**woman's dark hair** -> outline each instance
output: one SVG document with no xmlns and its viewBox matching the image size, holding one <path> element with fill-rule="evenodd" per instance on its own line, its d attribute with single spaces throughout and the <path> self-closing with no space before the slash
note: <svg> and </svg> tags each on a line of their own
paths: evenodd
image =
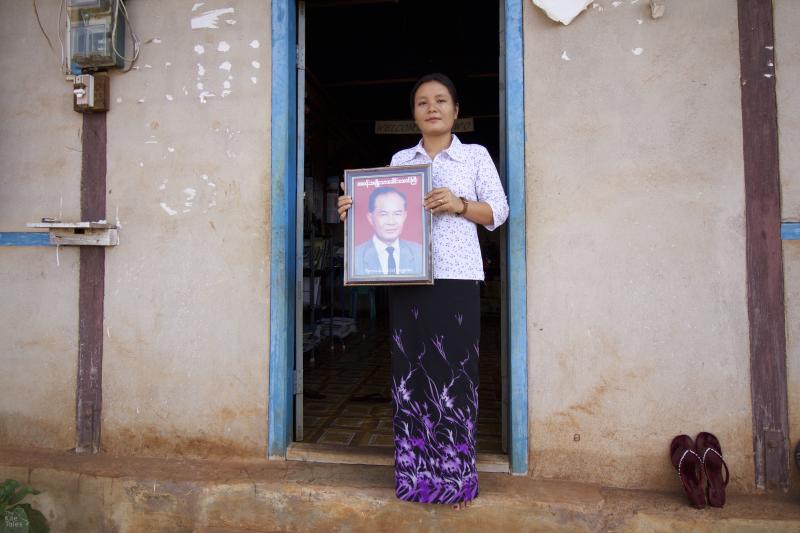
<svg viewBox="0 0 800 533">
<path fill-rule="evenodd" d="M 459 97 L 455 86 L 452 80 L 444 74 L 436 72 L 434 73 L 427 74 L 418 79 L 411 90 L 410 99 L 411 109 L 413 114 L 416 93 L 420 86 L 431 81 L 435 81 L 440 83 L 446 87 L 455 105 L 459 105 Z"/>
</svg>

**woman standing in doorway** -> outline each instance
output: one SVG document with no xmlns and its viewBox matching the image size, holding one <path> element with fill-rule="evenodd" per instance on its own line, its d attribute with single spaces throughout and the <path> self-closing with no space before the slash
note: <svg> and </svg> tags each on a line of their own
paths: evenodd
<svg viewBox="0 0 800 533">
<path fill-rule="evenodd" d="M 480 321 L 480 282 L 485 278 L 477 233 L 477 223 L 492 231 L 506 221 L 508 214 L 508 203 L 492 159 L 483 146 L 463 143 L 451 132 L 459 110 L 458 94 L 452 81 L 444 74 L 434 73 L 419 78 L 411 92 L 412 115 L 423 137 L 416 146 L 396 153 L 391 160 L 391 166 L 432 163 L 433 189 L 426 195 L 424 207 L 433 213 L 432 243 L 434 286 L 392 286 L 390 294 L 390 314 L 396 493 L 401 500 L 425 503 L 451 504 L 458 509 L 465 506 L 478 495 L 476 444 L 478 401 Z M 344 220 L 353 200 L 348 196 L 341 196 L 338 203 L 340 218 Z"/>
</svg>

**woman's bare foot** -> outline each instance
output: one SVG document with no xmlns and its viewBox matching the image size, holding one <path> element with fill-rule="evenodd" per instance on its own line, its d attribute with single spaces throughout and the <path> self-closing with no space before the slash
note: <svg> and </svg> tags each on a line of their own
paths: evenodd
<svg viewBox="0 0 800 533">
<path fill-rule="evenodd" d="M 453 504 L 453 509 L 457 511 L 460 510 L 465 509 L 469 506 L 471 502 L 467 501 L 462 501 L 455 504 Z"/>
</svg>

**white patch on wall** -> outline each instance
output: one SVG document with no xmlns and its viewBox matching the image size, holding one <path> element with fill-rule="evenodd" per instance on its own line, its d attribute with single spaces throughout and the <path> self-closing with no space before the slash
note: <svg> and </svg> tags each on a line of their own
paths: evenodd
<svg viewBox="0 0 800 533">
<path fill-rule="evenodd" d="M 232 8 L 225 8 L 207 11 L 200 15 L 191 18 L 190 24 L 192 29 L 219 29 L 219 17 L 225 14 L 234 13 L 236 9 Z"/>
<path fill-rule="evenodd" d="M 204 76 L 206 72 L 206 71 L 203 65 L 198 63 L 197 66 L 197 76 Z"/>
<path fill-rule="evenodd" d="M 120 97 L 117 97 L 116 99 L 116 103 L 122 103 L 123 101 L 124 100 Z"/>
<path fill-rule="evenodd" d="M 205 2 L 199 2 L 194 4 L 192 8 L 191 11 L 194 12 L 205 4 Z"/>
<path fill-rule="evenodd" d="M 207 98 L 214 97 L 216 96 L 215 93 L 208 91 L 202 91 L 198 96 L 201 103 L 205 104 L 207 102 Z"/>
<path fill-rule="evenodd" d="M 152 42 L 154 44 L 161 44 L 162 42 L 163 41 L 159 38 L 154 38 L 149 42 Z"/>
<path fill-rule="evenodd" d="M 260 69 L 260 62 L 253 60 L 251 63 L 252 67 L 256 69 Z"/>
<path fill-rule="evenodd" d="M 257 78 L 254 76 L 250 78 L 250 80 L 253 84 L 257 84 Z"/>
<path fill-rule="evenodd" d="M 173 95 L 169 94 L 166 94 L 165 96 L 166 100 L 171 101 L 175 100 L 174 99 Z"/>
<path fill-rule="evenodd" d="M 548 17 L 555 21 L 560 22 L 565 25 L 569 24 L 592 3 L 592 0 L 532 0 L 534 5 L 545 11 Z"/>
<path fill-rule="evenodd" d="M 169 147 L 167 148 L 170 153 L 174 153 L 175 152 L 175 148 L 173 147 Z"/>
<path fill-rule="evenodd" d="M 166 68 L 164 69 L 169 69 L 172 65 L 173 64 L 169 61 L 166 61 L 164 67 Z"/>
<path fill-rule="evenodd" d="M 152 66 L 150 64 L 146 64 L 142 67 L 145 69 L 152 69 Z"/>
<path fill-rule="evenodd" d="M 612 2 L 612 6 L 615 8 L 620 6 L 622 3 L 622 1 L 618 0 L 616 0 Z"/>
<path fill-rule="evenodd" d="M 252 40 L 249 45 L 252 48 L 256 49 L 260 47 L 260 42 L 257 40 Z"/>
<path fill-rule="evenodd" d="M 221 52 L 225 52 L 229 51 L 231 47 L 230 46 L 226 41 L 220 41 L 217 47 L 217 51 Z"/>
<path fill-rule="evenodd" d="M 230 89 L 231 88 L 231 84 L 229 80 L 225 80 L 223 83 L 223 87 L 226 89 Z"/>
<path fill-rule="evenodd" d="M 197 192 L 195 189 L 186 187 L 183 191 L 186 197 L 184 204 L 185 207 L 190 208 L 192 207 L 195 196 L 196 198 Z"/>
<path fill-rule="evenodd" d="M 232 65 L 229 61 L 225 61 L 219 65 L 219 69 L 223 70 L 230 71 L 232 67 Z"/>
<path fill-rule="evenodd" d="M 170 216 L 177 214 L 177 211 L 173 209 L 164 202 L 160 202 L 160 207 Z"/>
<path fill-rule="evenodd" d="M 643 53 L 643 49 L 639 47 L 635 48 L 634 47 L 631 51 L 634 55 L 638 56 L 642 54 Z"/>
<path fill-rule="evenodd" d="M 564 50 L 561 55 L 561 59 L 565 61 L 570 61 L 571 59 L 568 55 L 566 50 Z"/>
<path fill-rule="evenodd" d="M 196 44 L 194 48 L 195 54 L 196 52 L 199 56 L 200 55 L 204 54 L 205 50 L 203 46 L 199 44 Z"/>
<path fill-rule="evenodd" d="M 233 19 L 226 19 L 225 22 L 230 25 L 235 25 L 237 21 Z"/>
</svg>

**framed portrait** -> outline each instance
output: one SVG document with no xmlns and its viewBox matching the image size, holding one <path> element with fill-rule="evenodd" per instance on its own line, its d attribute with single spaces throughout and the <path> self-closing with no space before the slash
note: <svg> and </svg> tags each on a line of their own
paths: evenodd
<svg viewBox="0 0 800 533">
<path fill-rule="evenodd" d="M 351 196 L 353 202 L 346 219 L 344 241 L 344 286 L 364 285 L 433 284 L 431 249 L 431 236 L 432 214 L 423 207 L 425 194 L 431 190 L 431 164 L 346 170 L 344 174 L 345 194 Z"/>
</svg>

